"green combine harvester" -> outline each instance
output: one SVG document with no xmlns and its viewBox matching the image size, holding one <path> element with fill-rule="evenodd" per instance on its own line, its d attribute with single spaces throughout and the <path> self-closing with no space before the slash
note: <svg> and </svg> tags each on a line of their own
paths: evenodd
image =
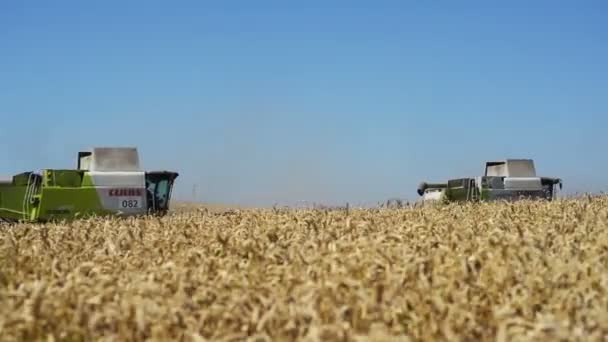
<svg viewBox="0 0 608 342">
<path fill-rule="evenodd" d="M 165 215 L 168 211 L 173 185 L 179 173 L 167 171 L 148 172 L 140 170 L 139 156 L 136 148 L 120 148 L 98 147 L 85 152 L 78 152 L 77 169 L 45 169 L 40 172 L 25 172 L 10 177 L 0 178 L 0 221 L 9 222 L 40 222 L 66 220 L 89 216 L 106 216 Z"/>
<path fill-rule="evenodd" d="M 442 203 L 457 202 L 503 200 L 510 201 L 525 199 L 538 199 L 553 200 L 557 195 L 557 187 L 562 188 L 562 180 L 558 178 L 542 177 L 537 177 L 533 159 L 508 159 L 500 161 L 487 162 L 484 176 L 469 178 L 450 179 L 447 183 L 428 183 L 424 182 L 419 185 L 417 192 L 422 198 L 422 203 Z"/>
</svg>

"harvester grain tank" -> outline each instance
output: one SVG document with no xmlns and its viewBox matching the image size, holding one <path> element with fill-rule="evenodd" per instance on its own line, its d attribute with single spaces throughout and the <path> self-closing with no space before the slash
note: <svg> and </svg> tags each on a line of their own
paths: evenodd
<svg viewBox="0 0 608 342">
<path fill-rule="evenodd" d="M 168 171 L 144 171 L 140 169 L 140 162 L 137 148 L 127 147 L 98 147 L 78 153 L 77 169 L 44 169 L 39 172 L 25 172 L 9 177 L 0 178 L 0 221 L 46 221 L 68 219 L 93 215 L 101 216 L 110 215 L 124 216 L 147 215 L 164 215 L 168 211 L 173 185 L 179 173 Z"/>
<path fill-rule="evenodd" d="M 505 159 L 507 160 L 486 162 L 485 172 L 483 176 L 468 178 L 451 179 L 444 183 L 421 183 L 416 191 L 422 198 L 422 202 L 455 202 L 497 200 L 540 199 L 553 200 L 557 194 L 557 188 L 562 188 L 562 182 L 560 178 L 542 177 L 537 177 L 534 161 L 530 159 Z"/>
</svg>

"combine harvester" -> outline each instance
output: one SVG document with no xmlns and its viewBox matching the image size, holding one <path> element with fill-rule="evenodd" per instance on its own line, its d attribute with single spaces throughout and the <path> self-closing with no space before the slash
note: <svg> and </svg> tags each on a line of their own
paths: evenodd
<svg viewBox="0 0 608 342">
<path fill-rule="evenodd" d="M 179 173 L 166 171 L 148 172 L 140 170 L 139 156 L 136 148 L 112 148 L 104 147 L 78 153 L 77 169 L 44 169 L 40 173 L 26 172 L 7 178 L 0 178 L 0 221 L 17 222 L 37 222 L 54 221 L 94 215 L 101 216 L 113 215 L 120 216 L 151 215 L 163 215 L 167 213 L 174 181 Z"/>
<path fill-rule="evenodd" d="M 486 163 L 484 176 L 469 178 L 452 179 L 445 183 L 431 184 L 423 182 L 419 185 L 417 192 L 422 198 L 422 203 L 431 202 L 429 203 L 439 202 L 443 203 L 454 202 L 498 200 L 540 199 L 553 200 L 557 194 L 557 186 L 562 189 L 562 182 L 560 178 L 537 177 L 533 160 L 527 159 L 508 159 L 506 160 Z"/>
</svg>

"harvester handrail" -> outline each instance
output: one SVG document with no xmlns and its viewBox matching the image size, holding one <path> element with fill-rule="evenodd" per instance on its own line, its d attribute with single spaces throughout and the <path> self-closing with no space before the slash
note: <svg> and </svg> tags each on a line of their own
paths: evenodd
<svg viewBox="0 0 608 342">
<path fill-rule="evenodd" d="M 22 215 L 24 220 L 27 220 L 30 213 L 30 209 L 31 200 L 37 185 L 36 178 L 36 174 L 32 171 L 28 176 L 28 180 L 23 200 L 22 207 L 23 211 Z"/>
<path fill-rule="evenodd" d="M 21 215 L 25 215 L 25 213 L 20 211 L 6 208 L 0 208 L 0 211 L 3 211 L 15 214 Z"/>
<path fill-rule="evenodd" d="M 29 210 L 28 206 L 29 200 L 28 202 L 29 196 L 31 179 L 33 172 L 28 175 L 28 179 L 25 192 L 23 199 L 22 205 L 23 217 L 24 221 L 27 217 L 27 213 Z"/>
</svg>

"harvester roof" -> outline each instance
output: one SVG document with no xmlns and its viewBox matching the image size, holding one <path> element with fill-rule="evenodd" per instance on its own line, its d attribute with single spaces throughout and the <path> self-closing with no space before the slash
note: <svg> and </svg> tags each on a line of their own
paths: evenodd
<svg viewBox="0 0 608 342">
<path fill-rule="evenodd" d="M 127 172 L 134 172 L 141 171 L 138 152 L 137 148 L 131 147 L 95 147 L 90 150 L 83 152 L 79 152 L 78 157 L 78 169 L 82 170 L 108 172 L 114 172 L 118 171 Z"/>
<path fill-rule="evenodd" d="M 500 161 L 494 161 L 486 162 L 485 172 L 485 176 L 510 177 L 536 177 L 536 172 L 534 162 L 532 159 L 508 159 Z"/>
</svg>

